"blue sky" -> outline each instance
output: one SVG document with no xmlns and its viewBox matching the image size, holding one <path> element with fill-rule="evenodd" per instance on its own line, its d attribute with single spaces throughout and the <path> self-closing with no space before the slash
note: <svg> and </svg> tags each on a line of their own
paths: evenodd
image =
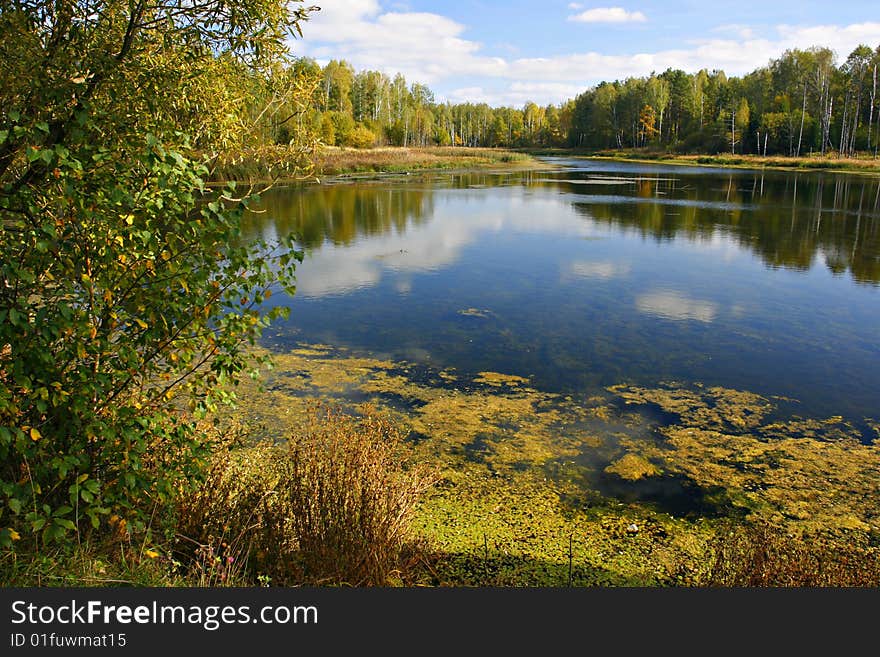
<svg viewBox="0 0 880 657">
<path fill-rule="evenodd" d="M 875 48 L 880 44 L 880 9 L 875 1 L 832 2 L 779 0 L 759 2 L 704 2 L 677 0 L 669 2 L 540 0 L 487 0 L 442 2 L 434 0 L 306 0 L 305 4 L 321 7 L 303 27 L 304 38 L 292 42 L 294 54 L 313 57 L 322 64 L 331 59 L 347 59 L 357 70 L 376 69 L 391 75 L 401 71 L 409 81 L 429 84 L 438 100 L 487 102 L 493 105 L 523 105 L 528 99 L 542 104 L 562 102 L 597 82 L 660 72 L 671 66 L 692 72 L 702 67 L 723 69 L 730 75 L 741 75 L 765 64 L 789 48 L 831 47 L 842 61 L 860 42 Z"/>
</svg>

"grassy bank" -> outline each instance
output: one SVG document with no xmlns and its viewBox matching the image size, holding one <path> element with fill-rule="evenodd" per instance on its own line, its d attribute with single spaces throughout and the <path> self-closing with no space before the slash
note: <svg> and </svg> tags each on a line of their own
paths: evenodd
<svg viewBox="0 0 880 657">
<path fill-rule="evenodd" d="M 633 149 L 590 151 L 578 149 L 543 149 L 523 151 L 534 156 L 549 156 L 576 157 L 603 160 L 659 163 L 697 166 L 706 165 L 753 169 L 767 168 L 783 170 L 825 170 L 829 171 L 880 174 L 880 159 L 869 155 L 842 158 L 835 155 L 809 155 L 798 157 L 721 154 L 680 154 L 644 149 Z"/>
<path fill-rule="evenodd" d="M 468 169 L 533 165 L 537 163 L 535 159 L 529 155 L 509 150 L 488 148 L 440 147 L 411 148 L 407 147 L 388 147 L 365 149 L 330 147 L 323 147 L 319 152 L 316 161 L 316 171 L 319 176 L 335 176 L 364 173 L 401 173 L 430 170 L 464 170 Z"/>
<path fill-rule="evenodd" d="M 540 166 L 540 162 L 528 154 L 511 150 L 489 148 L 443 147 L 382 147 L 362 149 L 321 146 L 315 154 L 306 154 L 279 145 L 239 154 L 227 160 L 217 160 L 211 182 L 216 183 L 231 180 L 250 182 L 278 180 L 311 179 L 329 177 L 374 177 L 385 174 L 396 175 L 427 171 L 443 171 Z"/>
<path fill-rule="evenodd" d="M 548 156 L 586 158 L 600 160 L 642 162 L 697 166 L 707 165 L 749 169 L 812 170 L 874 174 L 880 174 L 880 160 L 867 155 L 853 158 L 840 158 L 834 155 L 811 155 L 798 157 L 716 154 L 678 154 L 646 149 L 588 151 L 580 149 L 553 148 L 512 150 L 508 149 L 452 147 L 382 147 L 363 149 L 322 146 L 314 155 L 291 151 L 282 145 L 238 155 L 235 159 L 218 162 L 212 178 L 213 183 L 230 180 L 253 182 L 279 180 L 334 178 L 351 179 L 434 171 L 461 171 L 498 168 L 537 168 L 545 165 L 536 157 Z M 303 162 L 314 162 L 304 175 Z"/>
</svg>

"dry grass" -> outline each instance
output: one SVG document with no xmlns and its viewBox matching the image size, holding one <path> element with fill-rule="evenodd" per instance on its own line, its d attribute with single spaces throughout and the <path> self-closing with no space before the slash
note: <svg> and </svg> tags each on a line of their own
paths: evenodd
<svg viewBox="0 0 880 657">
<path fill-rule="evenodd" d="M 208 585 L 236 581 L 285 585 L 323 585 L 384 586 L 405 583 L 416 550 L 409 529 L 410 517 L 421 495 L 435 480 L 426 469 L 407 467 L 398 456 L 402 438 L 392 424 L 368 410 L 359 419 L 327 408 L 319 408 L 305 427 L 284 446 L 263 445 L 217 458 L 202 489 L 180 501 L 178 559 L 189 566 L 192 575 Z"/>
<path fill-rule="evenodd" d="M 491 148 L 443 147 L 381 147 L 362 149 L 324 146 L 315 151 L 278 145 L 253 149 L 218 159 L 214 164 L 209 182 L 214 185 L 231 180 L 256 184 L 274 182 L 312 180 L 317 176 L 365 173 L 400 173 L 423 170 L 468 169 L 517 164 L 536 163 L 530 156 L 512 151 Z"/>
<path fill-rule="evenodd" d="M 634 161 L 653 161 L 697 165 L 713 165 L 746 168 L 760 168 L 764 167 L 801 170 L 810 169 L 880 173 L 880 160 L 868 154 L 852 157 L 839 157 L 836 153 L 807 155 L 792 157 L 777 155 L 766 156 L 723 153 L 715 154 L 677 154 L 654 150 L 630 149 L 621 151 L 611 150 L 590 152 L 588 156 L 615 159 L 622 159 Z M 556 154 L 565 154 L 564 150 Z"/>
<path fill-rule="evenodd" d="M 316 160 L 316 170 L 321 175 L 336 175 L 344 173 L 371 172 L 396 172 L 426 169 L 441 169 L 483 167 L 494 165 L 530 162 L 531 158 L 520 153 L 499 149 L 485 148 L 441 147 L 410 148 L 404 147 L 385 147 L 366 149 L 323 147 L 318 153 Z"/>
<path fill-rule="evenodd" d="M 684 155 L 675 157 L 678 160 L 699 163 L 707 163 L 737 166 L 809 169 L 823 169 L 874 172 L 880 172 L 880 160 L 872 157 L 839 157 L 835 155 L 790 157 L 780 156 L 734 155 L 715 155 L 709 156 Z"/>
<path fill-rule="evenodd" d="M 880 555 L 877 548 L 855 542 L 848 537 L 834 536 L 795 536 L 787 534 L 776 527 L 764 524 L 734 526 L 719 532 L 711 544 L 713 558 L 704 584 L 711 586 L 735 587 L 880 587 Z"/>
</svg>

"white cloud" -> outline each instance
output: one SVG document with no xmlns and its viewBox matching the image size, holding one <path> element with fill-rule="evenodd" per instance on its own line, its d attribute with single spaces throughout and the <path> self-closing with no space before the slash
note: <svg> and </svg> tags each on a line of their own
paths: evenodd
<svg viewBox="0 0 880 657">
<path fill-rule="evenodd" d="M 303 27 L 304 38 L 293 43 L 294 52 L 324 61 L 334 58 L 345 58 L 358 70 L 369 69 L 380 70 L 390 75 L 400 72 L 411 82 L 417 81 L 432 85 L 438 100 L 486 102 L 493 105 L 521 105 L 529 99 L 542 104 L 564 102 L 599 81 L 646 75 L 676 67 L 692 73 L 702 68 L 724 70 L 730 75 L 743 75 L 779 56 L 787 49 L 827 45 L 843 59 L 860 43 L 875 44 L 880 42 L 880 22 L 868 22 L 846 25 L 779 25 L 760 35 L 746 25 L 724 25 L 700 38 L 682 42 L 679 48 L 611 55 L 593 51 L 523 58 L 491 56 L 479 42 L 465 38 L 466 26 L 442 15 L 423 12 L 384 12 L 377 0 L 352 0 L 348 2 L 327 2 Z M 437 85 L 446 85 L 455 90 L 444 92 Z"/>
<path fill-rule="evenodd" d="M 567 20 L 572 22 L 595 23 L 615 23 L 644 22 L 648 19 L 642 12 L 638 11 L 631 12 L 619 7 L 611 7 L 607 8 L 594 8 L 575 15 L 569 16 Z"/>
<path fill-rule="evenodd" d="M 584 4 L 577 2 L 572 2 L 568 4 L 568 8 L 574 10 L 579 10 L 584 8 Z"/>
<path fill-rule="evenodd" d="M 454 103 L 463 102 L 486 103 L 492 106 L 506 105 L 519 107 L 530 101 L 542 106 L 559 102 L 560 99 L 573 98 L 584 90 L 584 85 L 559 82 L 514 82 L 505 85 L 501 91 L 491 91 L 480 86 L 464 87 L 455 89 L 446 94 L 446 99 Z"/>
</svg>

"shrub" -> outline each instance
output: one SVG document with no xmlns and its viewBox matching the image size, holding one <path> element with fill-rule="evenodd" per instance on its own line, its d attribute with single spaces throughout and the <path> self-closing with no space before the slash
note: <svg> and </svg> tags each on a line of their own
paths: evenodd
<svg viewBox="0 0 880 657">
<path fill-rule="evenodd" d="M 348 140 L 348 142 L 352 147 L 362 149 L 369 148 L 375 145 L 376 139 L 376 135 L 368 128 L 362 124 L 358 124 L 350 134 Z"/>
<path fill-rule="evenodd" d="M 284 445 L 263 444 L 218 457 L 203 487 L 195 494 L 181 498 L 178 506 L 179 558 L 188 564 L 199 564 L 199 555 L 209 551 L 218 564 L 241 563 L 253 583 L 268 577 L 272 583 L 284 585 L 386 585 L 406 578 L 406 555 L 413 545 L 408 522 L 421 494 L 435 479 L 426 469 L 406 467 L 398 456 L 403 441 L 396 427 L 368 409 L 359 419 L 324 407 L 312 416 L 301 432 Z"/>
</svg>

